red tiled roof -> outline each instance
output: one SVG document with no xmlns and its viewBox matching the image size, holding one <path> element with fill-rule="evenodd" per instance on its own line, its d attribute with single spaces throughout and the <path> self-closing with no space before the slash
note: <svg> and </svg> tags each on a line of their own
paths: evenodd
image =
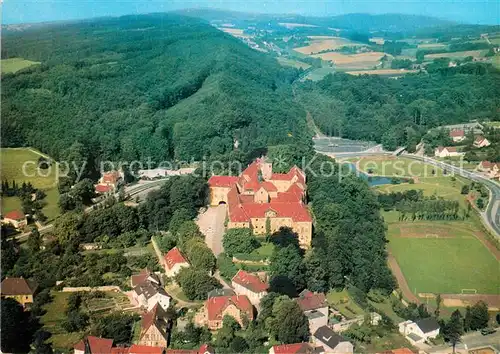
<svg viewBox="0 0 500 354">
<path fill-rule="evenodd" d="M 198 354 L 198 351 L 194 349 L 167 349 L 166 352 L 166 354 Z"/>
<path fill-rule="evenodd" d="M 106 193 L 110 191 L 111 190 L 111 186 L 107 185 L 103 185 L 99 184 L 95 186 L 95 191 L 98 193 Z"/>
<path fill-rule="evenodd" d="M 140 273 L 132 275 L 131 278 L 131 283 L 132 287 L 134 287 L 145 282 L 145 281 L 149 276 L 150 275 L 148 270 L 147 269 L 143 269 Z"/>
<path fill-rule="evenodd" d="M 446 147 L 440 146 L 437 148 L 438 152 L 442 152 L 445 148 L 448 152 L 456 152 L 457 150 L 457 148 L 455 147 Z"/>
<path fill-rule="evenodd" d="M 115 184 L 120 177 L 121 177 L 119 172 L 117 171 L 114 171 L 110 172 L 104 173 L 102 179 L 103 183 Z"/>
<path fill-rule="evenodd" d="M 36 290 L 36 286 L 30 285 L 28 281 L 20 276 L 20 278 L 14 277 L 7 277 L 1 282 L 0 289 L 0 293 L 3 295 L 33 295 L 35 290 Z"/>
<path fill-rule="evenodd" d="M 458 129 L 456 130 L 451 130 L 449 134 L 451 138 L 452 137 L 463 137 L 465 134 L 464 130 Z"/>
<path fill-rule="evenodd" d="M 91 336 L 88 336 L 87 339 L 92 354 L 110 354 L 112 349 L 113 341 L 112 339 L 108 339 Z M 74 346 L 75 350 L 85 351 L 85 346 L 84 339 Z"/>
<path fill-rule="evenodd" d="M 223 312 L 228 306 L 233 305 L 241 311 L 246 313 L 249 319 L 253 319 L 253 308 L 247 296 L 243 295 L 234 295 L 232 296 L 227 296 L 213 297 L 206 301 L 206 307 L 209 321 L 218 320 L 222 320 L 222 316 Z"/>
<path fill-rule="evenodd" d="M 261 280 L 257 275 L 247 272 L 243 270 L 239 270 L 236 275 L 232 279 L 232 281 L 246 288 L 255 293 L 265 292 L 269 288 L 269 284 Z"/>
<path fill-rule="evenodd" d="M 301 293 L 299 298 L 296 298 L 296 302 L 297 302 L 302 311 L 309 311 L 317 309 L 328 306 L 325 295 L 322 293 L 314 293 L 308 290 L 306 290 Z"/>
<path fill-rule="evenodd" d="M 14 211 L 9 212 L 4 215 L 4 218 L 18 221 L 21 220 L 25 219 L 25 214 L 22 212 L 18 210 L 14 210 Z"/>
<path fill-rule="evenodd" d="M 211 176 L 209 180 L 208 181 L 209 186 L 212 187 L 230 187 L 235 184 L 238 180 L 238 177 L 234 176 Z"/>
<path fill-rule="evenodd" d="M 475 141 L 475 143 L 480 143 L 484 140 L 485 140 L 484 136 L 476 136 Z"/>
<path fill-rule="evenodd" d="M 135 345 L 135 344 L 130 347 L 128 354 L 162 354 L 164 349 L 165 348 L 159 347 L 148 346 L 142 345 Z"/>
<path fill-rule="evenodd" d="M 414 352 L 407 348 L 400 348 L 398 349 L 388 350 L 386 351 L 380 352 L 377 354 L 415 354 Z"/>
<path fill-rule="evenodd" d="M 214 351 L 212 347 L 207 344 L 202 344 L 199 349 L 198 353 L 200 354 L 209 353 L 214 353 Z"/>
<path fill-rule="evenodd" d="M 264 181 L 260 183 L 261 187 L 265 189 L 266 191 L 271 192 L 277 191 L 277 189 L 275 185 L 268 181 Z"/>
<path fill-rule="evenodd" d="M 164 259 L 168 269 L 172 269 L 176 264 L 183 263 L 187 263 L 187 261 L 186 260 L 177 247 L 174 247 L 168 252 L 164 255 Z"/>
<path fill-rule="evenodd" d="M 312 350 L 311 346 L 307 343 L 296 343 L 294 344 L 293 344 L 276 345 L 272 347 L 275 354 L 293 354 L 304 353 L 308 353 L 312 352 Z"/>
<path fill-rule="evenodd" d="M 266 212 L 270 211 L 276 213 L 276 217 L 290 218 L 297 222 L 311 222 L 312 219 L 307 208 L 301 202 L 281 202 L 240 204 L 229 203 L 229 217 L 232 222 L 246 222 L 253 218 L 266 218 Z"/>
<path fill-rule="evenodd" d="M 483 168 L 487 168 L 488 169 L 492 168 L 495 164 L 489 161 L 481 161 L 480 164 Z"/>
<path fill-rule="evenodd" d="M 111 349 L 111 354 L 129 354 L 130 347 L 114 347 L 112 348 Z"/>
</svg>

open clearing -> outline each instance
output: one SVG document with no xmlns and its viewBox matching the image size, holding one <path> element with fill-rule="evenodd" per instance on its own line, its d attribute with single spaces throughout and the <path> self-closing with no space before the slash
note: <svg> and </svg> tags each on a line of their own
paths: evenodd
<svg viewBox="0 0 500 354">
<path fill-rule="evenodd" d="M 36 62 L 28 60 L 26 60 L 22 58 L 11 58 L 9 59 L 3 59 L 0 61 L 1 65 L 1 73 L 14 73 L 20 70 L 31 66 L 34 65 L 40 64 L 40 62 Z"/>
<path fill-rule="evenodd" d="M 410 289 L 415 293 L 460 294 L 463 289 L 474 289 L 479 294 L 499 294 L 500 276 L 498 272 L 499 262 L 495 257 L 476 236 L 482 232 L 473 228 L 470 223 L 457 221 L 453 222 L 440 221 L 439 223 L 431 222 L 412 222 L 390 223 L 388 231 L 389 248 L 390 252 L 396 259 L 403 272 Z"/>
<path fill-rule="evenodd" d="M 222 31 L 232 35 L 236 37 L 243 38 L 250 38 L 250 36 L 245 34 L 243 29 L 231 28 L 218 28 Z"/>
<path fill-rule="evenodd" d="M 304 80 L 308 80 L 317 81 L 322 80 L 326 75 L 335 73 L 335 69 L 330 67 L 321 67 L 323 68 L 318 68 L 311 71 L 304 78 Z"/>
<path fill-rule="evenodd" d="M 343 46 L 354 46 L 359 45 L 347 39 L 339 37 L 326 37 L 319 39 L 315 39 L 307 46 L 299 47 L 293 49 L 296 51 L 303 54 L 309 55 L 320 52 L 326 50 L 334 50 L 339 48 Z M 313 37 L 309 37 L 312 39 Z"/>
<path fill-rule="evenodd" d="M 349 71 L 345 72 L 348 74 L 355 75 L 370 75 L 395 76 L 404 75 L 410 73 L 415 73 L 418 71 L 417 70 L 395 69 L 381 69 L 379 70 L 365 70 L 353 71 Z"/>
<path fill-rule="evenodd" d="M 481 57 L 483 52 L 482 50 L 473 50 L 471 51 L 466 51 L 452 52 L 442 53 L 428 54 L 424 56 L 425 59 L 429 59 L 446 58 L 463 58 L 471 56 L 474 57 Z"/>
<path fill-rule="evenodd" d="M 38 160 L 42 154 L 28 148 L 2 148 L 0 151 L 1 164 L 0 177 L 2 181 L 6 180 L 11 184 L 14 179 L 18 185 L 30 182 L 34 187 L 45 191 L 47 195 L 44 200 L 48 203 L 43 209 L 44 214 L 51 220 L 55 218 L 59 214 L 58 203 L 59 195 L 57 187 L 58 175 L 56 169 L 56 165 L 52 164 L 48 169 L 38 169 Z M 1 200 L 2 212 L 7 212 L 20 209 L 21 205 L 19 198 L 15 197 L 6 197 Z"/>
<path fill-rule="evenodd" d="M 278 57 L 277 59 L 280 65 L 281 64 L 283 66 L 288 66 L 293 67 L 298 69 L 301 68 L 305 70 L 311 67 L 309 64 L 296 60 L 283 57 Z"/>
<path fill-rule="evenodd" d="M 317 27 L 319 26 L 309 24 L 295 23 L 285 23 L 281 22 L 283 23 L 279 23 L 279 25 L 286 27 L 290 29 L 302 27 L 309 27 L 314 28 L 312 27 Z"/>
<path fill-rule="evenodd" d="M 381 58 L 386 54 L 382 52 L 372 52 L 349 55 L 339 53 L 335 52 L 327 52 L 329 53 L 317 54 L 311 56 L 313 57 L 320 58 L 323 60 L 330 61 L 340 68 L 350 69 L 370 69 L 379 64 Z"/>
<path fill-rule="evenodd" d="M 418 48 L 421 49 L 440 49 L 447 48 L 447 45 L 442 43 L 421 43 L 423 44 L 418 44 Z"/>
<path fill-rule="evenodd" d="M 405 158 L 381 155 L 379 156 L 371 156 L 359 158 L 349 159 L 348 160 L 356 165 L 356 168 L 370 175 L 376 175 L 392 177 L 416 177 L 420 178 L 427 177 L 438 177 L 443 175 L 443 171 L 440 169 L 420 161 Z"/>
</svg>

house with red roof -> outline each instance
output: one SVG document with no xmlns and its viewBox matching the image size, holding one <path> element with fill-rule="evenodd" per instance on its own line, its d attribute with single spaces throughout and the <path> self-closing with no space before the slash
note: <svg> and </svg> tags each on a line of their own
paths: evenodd
<svg viewBox="0 0 500 354">
<path fill-rule="evenodd" d="M 487 175 L 488 178 L 497 179 L 495 178 L 500 178 L 500 164 L 498 161 L 497 163 L 488 161 L 481 161 L 478 166 L 477 169 L 478 171 L 483 172 Z"/>
<path fill-rule="evenodd" d="M 461 156 L 465 154 L 465 153 L 457 151 L 457 147 L 446 147 L 440 146 L 435 149 L 435 153 L 433 154 L 437 157 L 439 157 L 443 158 L 448 157 Z"/>
<path fill-rule="evenodd" d="M 269 351 L 269 354 L 310 354 L 315 352 L 315 351 L 312 345 L 308 343 L 302 342 L 304 343 L 285 344 L 272 346 Z"/>
<path fill-rule="evenodd" d="M 310 333 L 314 334 L 317 329 L 323 326 L 328 326 L 329 306 L 327 302 L 325 294 L 321 293 L 314 293 L 306 289 L 304 289 L 295 300 L 301 309 L 308 320 L 309 324 Z"/>
<path fill-rule="evenodd" d="M 244 295 L 235 295 L 231 296 L 219 296 L 210 298 L 206 301 L 202 310 L 196 315 L 195 320 L 196 323 L 201 326 L 207 325 L 210 330 L 217 330 L 222 328 L 223 317 L 227 315 L 233 317 L 243 328 L 244 324 L 243 318 L 247 318 L 251 322 L 254 318 L 254 308 L 248 297 Z"/>
<path fill-rule="evenodd" d="M 227 204 L 228 221 L 227 228 L 251 228 L 256 235 L 278 232 L 281 227 L 291 227 L 298 235 L 301 247 L 306 248 L 310 247 L 312 232 L 312 219 L 306 204 L 306 177 L 303 171 L 296 166 L 292 167 L 288 173 L 272 173 L 272 164 L 261 158 L 250 164 L 238 177 L 232 176 L 212 176 L 208 182 L 210 189 L 210 205 Z"/>
<path fill-rule="evenodd" d="M 449 132 L 449 135 L 453 142 L 460 142 L 464 140 L 465 140 L 466 136 L 465 135 L 465 131 L 462 129 L 454 129 Z"/>
<path fill-rule="evenodd" d="M 22 211 L 18 210 L 14 210 L 7 213 L 3 215 L 2 223 L 7 224 L 11 224 L 14 228 L 18 229 L 22 229 L 27 226 L 27 221 L 26 216 Z"/>
<path fill-rule="evenodd" d="M 91 336 L 89 336 L 78 342 L 74 347 L 74 354 L 84 354 L 88 353 L 97 354 L 110 354 L 112 351 L 113 341 L 112 339 L 108 339 Z"/>
<path fill-rule="evenodd" d="M 166 350 L 166 354 L 215 354 L 215 350 L 210 345 L 206 344 L 202 344 L 199 349 L 168 349 Z"/>
<path fill-rule="evenodd" d="M 160 279 L 158 275 L 152 272 L 151 272 L 146 268 L 140 271 L 140 273 L 134 274 L 131 277 L 131 282 L 130 284 L 132 288 L 133 288 L 146 282 L 155 283 L 153 284 L 160 285 Z"/>
<path fill-rule="evenodd" d="M 3 298 L 11 298 L 15 300 L 21 304 L 25 308 L 33 303 L 33 298 L 35 293 L 37 289 L 37 284 L 34 282 L 26 279 L 22 277 L 7 277 L 0 283 L 0 296 Z"/>
<path fill-rule="evenodd" d="M 417 354 L 408 348 L 402 347 L 404 348 L 400 348 L 391 350 L 388 350 L 381 352 L 375 354 Z"/>
<path fill-rule="evenodd" d="M 173 277 L 178 274 L 182 267 L 189 267 L 190 265 L 177 247 L 174 247 L 162 257 L 162 265 L 165 270 L 167 277 Z"/>
<path fill-rule="evenodd" d="M 473 146 L 477 148 L 487 147 L 488 146 L 492 144 L 483 136 L 481 135 L 477 136 L 476 135 L 474 142 L 473 141 Z"/>
<path fill-rule="evenodd" d="M 118 185 L 123 179 L 122 173 L 118 171 L 111 171 L 103 174 L 99 180 L 98 184 L 95 187 L 95 193 L 102 194 L 111 193 L 115 191 Z"/>
<path fill-rule="evenodd" d="M 269 286 L 268 282 L 263 279 L 263 276 L 259 277 L 259 275 L 247 272 L 243 270 L 239 270 L 236 275 L 232 279 L 232 286 L 237 295 L 244 295 L 248 297 L 250 301 L 254 306 L 259 307 L 260 301 L 267 293 Z"/>
<path fill-rule="evenodd" d="M 149 311 L 142 315 L 141 330 L 138 344 L 144 346 L 160 347 L 165 348 L 168 346 L 169 333 L 171 329 L 172 323 L 165 310 L 161 306 L 157 304 Z"/>
</svg>

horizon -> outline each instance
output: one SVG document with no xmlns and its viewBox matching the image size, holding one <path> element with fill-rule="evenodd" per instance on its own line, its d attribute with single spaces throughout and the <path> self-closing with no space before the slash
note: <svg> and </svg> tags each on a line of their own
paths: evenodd
<svg viewBox="0 0 500 354">
<path fill-rule="evenodd" d="M 324 17 L 354 14 L 364 14 L 375 15 L 394 14 L 424 16 L 465 24 L 492 25 L 499 25 L 500 2 L 487 0 L 476 2 L 468 0 L 442 0 L 438 2 L 427 0 L 416 3 L 410 0 L 376 2 L 368 2 L 361 0 L 346 1 L 342 0 L 323 0 L 306 3 L 302 1 L 289 0 L 282 2 L 275 0 L 268 1 L 256 0 L 249 2 L 245 2 L 229 0 L 221 0 L 216 3 L 210 0 L 195 0 L 191 1 L 173 0 L 168 3 L 154 0 L 144 0 L 137 2 L 110 0 L 102 2 L 87 0 L 76 2 L 76 0 L 48 0 L 41 2 L 34 0 L 5 0 L 2 4 L 2 25 L 23 24 L 82 20 L 106 17 L 117 17 L 127 15 L 157 13 L 196 9 L 203 9 L 267 15 L 294 15 Z"/>
</svg>

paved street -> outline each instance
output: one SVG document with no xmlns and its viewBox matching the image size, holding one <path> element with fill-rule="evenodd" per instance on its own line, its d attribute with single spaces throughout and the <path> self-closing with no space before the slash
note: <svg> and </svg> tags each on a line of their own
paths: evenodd
<svg viewBox="0 0 500 354">
<path fill-rule="evenodd" d="M 205 241 L 207 245 L 213 252 L 216 257 L 223 251 L 222 240 L 225 228 L 224 225 L 225 220 L 227 211 L 227 205 L 220 205 L 215 207 L 209 207 L 202 215 L 201 213 L 196 221 L 201 231 L 205 236 Z"/>
<path fill-rule="evenodd" d="M 457 345 L 456 349 L 457 353 L 465 353 L 469 350 L 486 346 L 493 346 L 498 352 L 500 349 L 500 330 L 492 334 L 485 336 L 482 335 L 478 332 L 471 333 L 466 335 L 462 337 L 462 342 Z M 430 353 L 452 353 L 452 347 L 447 345 L 442 345 L 428 348 L 426 351 Z"/>
</svg>

